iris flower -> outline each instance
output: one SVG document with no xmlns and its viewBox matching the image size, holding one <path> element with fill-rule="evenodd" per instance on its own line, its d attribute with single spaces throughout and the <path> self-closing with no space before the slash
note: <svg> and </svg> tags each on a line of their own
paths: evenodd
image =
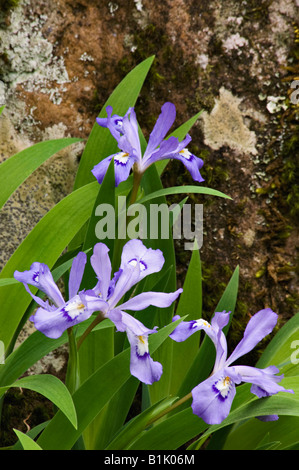
<svg viewBox="0 0 299 470">
<path fill-rule="evenodd" d="M 174 122 L 176 114 L 176 110 L 174 104 L 167 102 L 161 107 L 161 112 L 151 133 L 149 139 L 144 155 L 142 156 L 140 140 L 138 132 L 138 124 L 133 106 L 129 109 L 125 115 L 126 116 L 112 115 L 112 106 L 106 106 L 107 118 L 97 118 L 96 121 L 100 126 L 108 128 L 118 144 L 120 151 L 104 159 L 93 168 L 92 172 L 100 184 L 103 180 L 110 162 L 114 157 L 116 187 L 121 182 L 127 179 L 133 166 L 135 171 L 141 175 L 152 163 L 165 159 L 171 159 L 180 160 L 185 166 L 195 181 L 200 182 L 204 181 L 199 171 L 203 165 L 203 161 L 191 153 L 186 147 L 192 139 L 188 133 L 185 138 L 180 142 L 176 137 L 172 136 L 167 139 L 165 137 Z"/>
<path fill-rule="evenodd" d="M 160 250 L 147 249 L 140 240 L 130 240 L 123 248 L 120 268 L 111 279 L 111 263 L 108 254 L 109 250 L 105 244 L 101 243 L 96 244 L 90 261 L 97 277 L 97 282 L 94 288 L 84 291 L 79 291 L 86 262 L 86 253 L 80 252 L 74 260 L 71 268 L 69 280 L 69 292 L 70 300 L 65 302 L 57 286 L 47 265 L 35 262 L 28 271 L 14 273 L 14 277 L 24 284 L 27 291 L 40 306 L 30 320 L 34 322 L 36 328 L 50 338 L 59 338 L 65 330 L 87 319 L 95 312 L 99 312 L 103 319 L 108 318 L 114 323 L 118 331 L 126 332 L 131 348 L 130 373 L 143 382 L 149 384 L 160 379 L 162 372 L 162 365 L 158 362 L 154 362 L 149 353 L 148 338 L 149 334 L 156 333 L 157 327 L 149 329 L 124 310 L 140 311 L 151 305 L 162 308 L 170 306 L 182 292 L 182 288 L 172 293 L 150 292 L 145 292 L 135 296 L 122 303 L 119 302 L 127 292 L 147 275 L 161 270 L 164 263 L 164 257 Z M 45 301 L 31 293 L 28 284 L 35 286 L 47 295 L 49 300 Z"/>
<path fill-rule="evenodd" d="M 287 390 L 278 383 L 282 380 L 283 375 L 278 376 L 279 370 L 274 366 L 270 366 L 264 369 L 255 368 L 250 366 L 230 365 L 250 351 L 267 335 L 271 332 L 276 324 L 278 315 L 269 308 L 261 310 L 251 317 L 245 329 L 242 339 L 227 359 L 227 340 L 222 330 L 229 320 L 229 313 L 223 312 L 216 312 L 210 324 L 203 319 L 187 322 L 181 322 L 172 333 L 170 337 L 174 340 L 179 342 L 184 340 L 197 331 L 203 329 L 213 342 L 216 349 L 216 359 L 212 374 L 204 381 L 191 390 L 193 399 L 192 406 L 193 413 L 199 416 L 208 424 L 220 424 L 229 414 L 236 391 L 236 384 L 243 382 L 252 383 L 251 392 L 260 398 L 270 396 L 281 391 L 295 393 L 291 390 Z M 265 419 L 274 420 L 278 418 L 275 414 Z M 177 315 L 174 320 L 178 319 Z"/>
<path fill-rule="evenodd" d="M 83 291 L 79 291 L 87 258 L 85 253 L 81 252 L 74 258 L 70 272 L 69 281 L 69 300 L 65 301 L 60 291 L 53 278 L 49 268 L 46 264 L 35 262 L 31 265 L 30 270 L 22 272 L 15 271 L 14 278 L 23 283 L 27 291 L 40 307 L 37 310 L 35 314 L 30 317 L 36 328 L 46 336 L 54 339 L 60 337 L 65 330 L 89 318 L 98 308 L 87 307 L 87 296 Z M 47 295 L 49 300 L 45 301 L 37 296 L 33 295 L 29 288 L 28 284 L 36 287 Z"/>
<path fill-rule="evenodd" d="M 91 258 L 91 263 L 99 281 L 92 292 L 100 299 L 96 301 L 93 296 L 89 297 L 87 304 L 92 310 L 99 301 L 99 306 L 105 318 L 109 318 L 116 326 L 117 331 L 126 332 L 131 348 L 130 373 L 146 384 L 150 384 L 160 379 L 162 372 L 162 367 L 160 363 L 154 362 L 149 353 L 148 338 L 149 334 L 156 333 L 157 327 L 150 329 L 146 327 L 138 320 L 124 310 L 135 311 L 141 311 L 151 305 L 162 308 L 170 306 L 182 292 L 182 288 L 172 293 L 150 292 L 144 292 L 132 297 L 124 302 L 120 302 L 124 295 L 135 285 L 145 277 L 162 269 L 165 260 L 161 251 L 146 248 L 141 241 L 133 239 L 126 243 L 123 249 L 120 268 L 111 279 L 111 265 L 107 246 L 101 242 L 95 245 L 93 254 Z M 105 306 L 101 305 L 104 300 Z"/>
</svg>

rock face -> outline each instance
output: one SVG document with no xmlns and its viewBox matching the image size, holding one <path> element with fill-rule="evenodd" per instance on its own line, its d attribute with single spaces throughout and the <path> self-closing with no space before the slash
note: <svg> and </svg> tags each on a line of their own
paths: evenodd
<svg viewBox="0 0 299 470">
<path fill-rule="evenodd" d="M 1 120 L 1 160 L 7 158 L 19 150 L 41 140 L 66 136 L 87 138 L 100 109 L 124 75 L 144 59 L 154 54 L 156 58 L 140 96 L 136 109 L 143 132 L 148 136 L 164 101 L 172 101 L 177 107 L 177 125 L 181 124 L 203 108 L 203 114 L 191 131 L 192 141 L 189 148 L 206 161 L 202 173 L 208 186 L 218 189 L 231 196 L 233 201 L 206 198 L 194 199 L 204 203 L 204 240 L 201 252 L 204 274 L 204 313 L 209 319 L 235 267 L 240 264 L 240 295 L 236 313 L 235 340 L 239 339 L 238 322 L 247 321 L 247 316 L 266 306 L 272 307 L 284 319 L 291 317 L 298 307 L 296 253 L 298 194 L 294 173 L 298 156 L 298 141 L 295 137 L 298 126 L 298 103 L 291 99 L 292 85 L 298 73 L 298 0 L 227 1 L 167 0 L 159 3 L 146 0 L 111 1 L 75 0 L 20 0 L 19 6 L 2 15 L 0 35 L 0 104 L 7 104 Z M 82 146 L 76 146 L 51 159 L 18 190 L 4 208 L 1 215 L 1 266 L 36 222 L 56 202 L 70 192 Z M 163 177 L 164 186 L 191 183 L 189 174 L 182 173 L 182 167 L 174 161 L 168 165 Z M 177 245 L 179 283 L 183 282 L 190 254 Z"/>
</svg>

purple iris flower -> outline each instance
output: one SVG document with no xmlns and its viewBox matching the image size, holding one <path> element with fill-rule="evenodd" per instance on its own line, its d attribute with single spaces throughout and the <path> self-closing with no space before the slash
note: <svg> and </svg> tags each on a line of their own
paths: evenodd
<svg viewBox="0 0 299 470">
<path fill-rule="evenodd" d="M 162 308 L 170 306 L 182 292 L 182 288 L 172 293 L 152 292 L 144 292 L 130 298 L 122 303 L 123 296 L 134 286 L 145 277 L 161 270 L 165 260 L 161 251 L 146 248 L 140 240 L 133 239 L 126 243 L 122 252 L 120 269 L 112 276 L 111 262 L 108 254 L 109 250 L 105 244 L 101 243 L 96 244 L 91 259 L 91 263 L 99 281 L 93 290 L 98 300 L 92 294 L 87 300 L 87 306 L 93 309 L 99 301 L 99 307 L 105 318 L 109 318 L 116 326 L 117 331 L 126 332 L 131 348 L 130 373 L 146 384 L 151 384 L 160 379 L 162 372 L 162 367 L 160 363 L 154 361 L 150 356 L 148 342 L 148 336 L 156 332 L 157 327 L 150 329 L 146 327 L 139 321 L 124 311 L 140 311 L 151 305 Z"/>
<path fill-rule="evenodd" d="M 202 319 L 194 321 L 180 323 L 169 337 L 176 341 L 183 341 L 195 332 L 203 329 L 213 342 L 216 348 L 216 359 L 212 374 L 204 381 L 191 390 L 193 399 L 192 406 L 193 413 L 199 416 L 208 424 L 220 424 L 229 414 L 236 391 L 235 385 L 244 382 L 252 383 L 251 392 L 260 398 L 270 396 L 281 391 L 293 393 L 293 390 L 287 390 L 278 383 L 283 379 L 283 375 L 278 376 L 279 370 L 274 366 L 270 366 L 264 369 L 239 365 L 231 366 L 237 359 L 250 351 L 267 335 L 271 332 L 276 324 L 278 316 L 269 308 L 261 310 L 251 317 L 245 329 L 243 337 L 230 356 L 227 359 L 227 340 L 222 330 L 229 320 L 229 313 L 223 312 L 216 312 L 210 324 Z M 278 418 L 275 414 L 267 417 L 258 417 L 264 420 L 274 420 Z M 178 319 L 177 315 L 174 320 Z"/>
<path fill-rule="evenodd" d="M 162 308 L 169 307 L 176 299 L 182 291 L 182 288 L 172 293 L 152 292 L 144 292 L 121 303 L 123 296 L 134 286 L 146 276 L 161 270 L 165 261 L 161 251 L 146 248 L 140 240 L 130 240 L 123 248 L 120 268 L 111 279 L 111 262 L 108 254 L 109 250 L 105 244 L 101 243 L 96 244 L 90 261 L 97 277 L 97 282 L 94 288 L 86 291 L 79 291 L 86 262 L 86 253 L 80 252 L 74 259 L 70 273 L 69 282 L 69 301 L 65 302 L 57 286 L 47 265 L 35 262 L 31 265 L 30 270 L 22 272 L 15 271 L 14 276 L 17 280 L 23 283 L 27 291 L 40 306 L 30 320 L 34 322 L 36 328 L 50 338 L 59 338 L 66 329 L 87 319 L 95 312 L 101 312 L 102 318 L 109 318 L 115 325 L 118 331 L 126 332 L 131 348 L 130 373 L 146 384 L 151 384 L 160 379 L 162 372 L 162 365 L 151 358 L 149 351 L 148 336 L 156 332 L 157 328 L 149 329 L 124 310 L 140 311 L 151 305 Z M 49 300 L 45 301 L 31 293 L 28 284 L 33 285 L 46 294 Z"/>
<path fill-rule="evenodd" d="M 204 181 L 199 171 L 203 165 L 203 160 L 192 154 L 186 147 L 192 139 L 188 133 L 185 138 L 180 142 L 176 137 L 165 138 L 175 119 L 176 111 L 174 104 L 167 102 L 161 107 L 161 112 L 150 136 L 147 147 L 143 156 L 141 152 L 141 147 L 138 130 L 138 124 L 135 112 L 133 107 L 128 110 L 125 116 L 112 115 L 112 106 L 107 106 L 106 110 L 107 114 L 107 118 L 96 118 L 97 122 L 100 126 L 108 128 L 118 144 L 120 151 L 104 159 L 93 168 L 92 172 L 100 184 L 102 182 L 110 162 L 114 156 L 116 186 L 121 182 L 127 179 L 133 166 L 136 172 L 142 175 L 148 167 L 155 162 L 165 159 L 171 159 L 180 160 L 185 166 L 195 181 L 200 182 Z"/>
<path fill-rule="evenodd" d="M 40 307 L 37 310 L 35 314 L 30 317 L 36 328 L 48 337 L 54 339 L 60 337 L 65 330 L 87 319 L 97 310 L 99 306 L 93 307 L 90 301 L 90 296 L 91 295 L 79 290 L 83 275 L 86 262 L 86 253 L 80 252 L 74 259 L 71 267 L 69 279 L 69 300 L 65 301 L 53 278 L 49 268 L 46 264 L 35 262 L 31 265 L 30 270 L 22 272 L 15 271 L 14 278 L 23 283 L 27 291 Z M 37 296 L 33 295 L 29 288 L 28 284 L 36 287 L 47 295 L 49 300 L 44 301 Z M 89 299 L 89 307 L 87 307 L 87 299 Z"/>
</svg>

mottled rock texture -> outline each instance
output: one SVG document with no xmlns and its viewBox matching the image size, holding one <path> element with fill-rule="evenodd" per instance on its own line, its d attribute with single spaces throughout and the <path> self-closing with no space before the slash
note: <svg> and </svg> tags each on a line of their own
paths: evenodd
<svg viewBox="0 0 299 470">
<path fill-rule="evenodd" d="M 204 240 L 201 252 L 204 280 L 204 315 L 209 319 L 235 267 L 240 265 L 240 293 L 232 333 L 232 340 L 237 342 L 249 315 L 268 305 L 278 312 L 282 321 L 292 316 L 298 305 L 297 287 L 298 189 L 295 178 L 298 156 L 298 105 L 290 100 L 292 82 L 298 75 L 298 0 L 226 1 L 169 0 L 154 2 L 147 0 L 102 1 L 86 0 L 24 0 L 2 19 L 0 35 L 0 96 L 6 107 L 1 125 L 8 128 L 7 133 L 1 133 L 1 158 L 7 158 L 19 149 L 56 134 L 87 138 L 99 111 L 109 95 L 125 74 L 144 59 L 154 54 L 155 60 L 136 106 L 137 116 L 144 132 L 147 137 L 163 103 L 168 100 L 176 104 L 178 126 L 203 108 L 203 114 L 191 131 L 192 141 L 190 149 L 206 161 L 202 173 L 208 186 L 221 190 L 232 197 L 232 202 L 206 197 L 191 199 L 204 203 Z M 1 216 L 1 261 L 5 259 L 50 206 L 70 191 L 80 152 L 78 148 L 52 160 L 27 182 L 6 205 Z M 191 183 L 189 174 L 183 172 L 179 162 L 171 162 L 163 175 L 163 184 L 167 186 Z M 178 282 L 183 282 L 190 254 L 177 244 Z"/>
</svg>

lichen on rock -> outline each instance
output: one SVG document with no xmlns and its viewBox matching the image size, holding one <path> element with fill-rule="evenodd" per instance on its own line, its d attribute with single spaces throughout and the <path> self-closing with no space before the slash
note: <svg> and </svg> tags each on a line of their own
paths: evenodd
<svg viewBox="0 0 299 470">
<path fill-rule="evenodd" d="M 215 99 L 215 105 L 210 113 L 203 112 L 201 116 L 203 123 L 204 143 L 214 150 L 217 150 L 224 146 L 226 146 L 243 153 L 257 154 L 256 143 L 256 136 L 254 132 L 249 130 L 244 121 L 243 114 L 239 107 L 242 100 L 234 95 L 223 87 L 219 89 L 219 99 Z"/>
<path fill-rule="evenodd" d="M 53 53 L 54 45 L 46 39 L 42 31 L 47 19 L 47 15 L 35 15 L 32 10 L 27 16 L 24 9 L 30 8 L 30 0 L 21 0 L 17 7 L 12 10 L 10 15 L 9 24 L 4 26 L 0 26 L 1 39 L 0 42 L 0 81 L 2 93 L 2 101 L 5 93 L 5 102 L 14 91 L 19 84 L 23 85 L 25 90 L 30 91 L 39 91 L 49 94 L 52 100 L 60 100 L 61 86 L 69 81 L 68 74 L 64 64 L 63 57 L 58 57 Z M 54 81 L 59 87 L 54 95 L 49 84 Z"/>
</svg>

